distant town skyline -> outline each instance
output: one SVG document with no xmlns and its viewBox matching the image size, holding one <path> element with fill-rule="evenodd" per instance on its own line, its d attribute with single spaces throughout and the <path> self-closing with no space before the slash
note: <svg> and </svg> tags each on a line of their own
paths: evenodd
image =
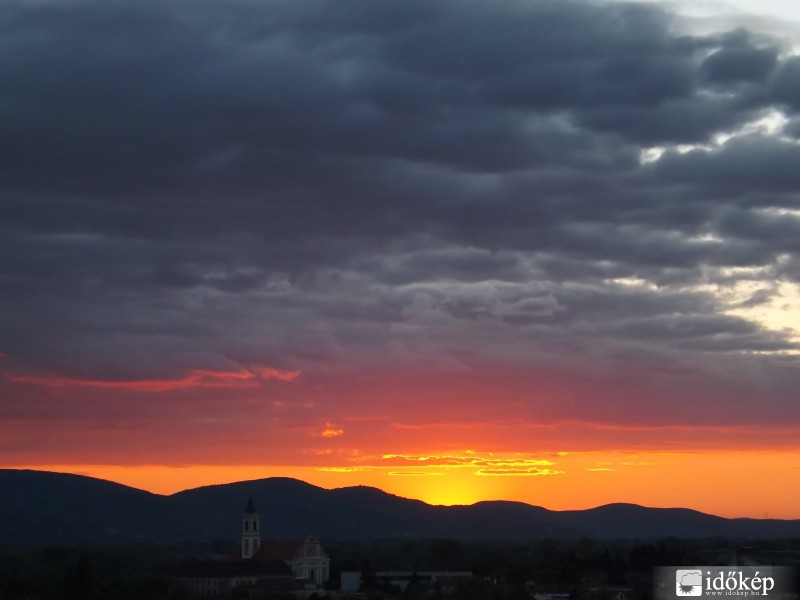
<svg viewBox="0 0 800 600">
<path fill-rule="evenodd" d="M 55 470 L 96 476 L 161 493 L 237 480 L 286 475 L 329 488 L 362 484 L 437 504 L 513 499 L 561 511 L 617 502 L 693 508 L 726 517 L 800 518 L 800 200 L 800 8 L 790 2 L 624 2 L 593 0 L 454 1 L 150 0 L 127 2 L 9 0 L 1 4 L 0 98 L 0 467 Z"/>
</svg>

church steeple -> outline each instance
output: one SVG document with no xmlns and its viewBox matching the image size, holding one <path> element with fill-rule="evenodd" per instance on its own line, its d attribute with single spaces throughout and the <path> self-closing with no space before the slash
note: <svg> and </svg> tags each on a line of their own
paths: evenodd
<svg viewBox="0 0 800 600">
<path fill-rule="evenodd" d="M 251 495 L 244 510 L 242 522 L 242 559 L 248 559 L 255 555 L 260 546 L 260 539 L 259 516 Z"/>
</svg>

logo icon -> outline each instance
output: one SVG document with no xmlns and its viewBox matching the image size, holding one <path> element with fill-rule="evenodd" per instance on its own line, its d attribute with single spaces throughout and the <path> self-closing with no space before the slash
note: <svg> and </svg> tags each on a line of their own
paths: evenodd
<svg viewBox="0 0 800 600">
<path fill-rule="evenodd" d="M 703 596 L 703 591 L 702 572 L 699 570 L 679 570 L 676 571 L 676 595 L 680 597 L 683 596 Z"/>
</svg>

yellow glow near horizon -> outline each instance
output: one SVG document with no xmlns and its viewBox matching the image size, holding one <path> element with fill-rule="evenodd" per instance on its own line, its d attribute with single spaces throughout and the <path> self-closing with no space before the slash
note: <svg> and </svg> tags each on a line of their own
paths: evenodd
<svg viewBox="0 0 800 600">
<path fill-rule="evenodd" d="M 75 473 L 105 479 L 162 494 L 203 486 L 272 477 L 293 477 L 327 489 L 357 485 L 370 485 L 399 496 L 441 505 L 470 504 L 485 500 L 519 501 L 555 510 L 585 509 L 616 502 L 626 502 L 655 507 L 686 507 L 725 517 L 782 518 L 800 518 L 800 457 L 796 452 L 762 451 L 737 451 L 733 452 L 638 452 L 595 452 L 561 453 L 550 467 L 542 467 L 554 473 L 526 476 L 520 471 L 513 475 L 480 476 L 478 467 L 435 464 L 424 464 L 414 467 L 382 466 L 379 461 L 365 465 L 334 467 L 243 465 L 230 466 L 214 465 L 169 466 L 155 465 L 30 465 L 13 467 Z"/>
</svg>

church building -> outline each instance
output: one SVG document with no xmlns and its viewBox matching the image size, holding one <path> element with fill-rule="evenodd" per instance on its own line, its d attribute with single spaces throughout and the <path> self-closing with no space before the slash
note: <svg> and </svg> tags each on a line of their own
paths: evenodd
<svg viewBox="0 0 800 600">
<path fill-rule="evenodd" d="M 251 598 L 268 598 L 275 594 L 289 595 L 299 598 L 307 598 L 327 582 L 330 575 L 330 558 L 316 538 L 310 535 L 303 541 L 269 541 L 262 543 L 259 515 L 251 496 L 242 515 L 241 557 L 221 560 L 200 560 L 184 562 L 176 566 L 170 578 L 173 592 L 181 597 L 196 598 L 223 598 L 238 597 L 246 592 Z"/>
<path fill-rule="evenodd" d="M 243 560 L 250 560 L 256 562 L 267 562 L 282 561 L 290 568 L 295 579 L 310 581 L 321 587 L 329 579 L 330 569 L 330 558 L 318 540 L 313 535 L 309 535 L 302 541 L 268 541 L 262 544 L 260 534 L 259 515 L 251 496 L 244 510 L 242 522 L 241 556 Z"/>
</svg>

